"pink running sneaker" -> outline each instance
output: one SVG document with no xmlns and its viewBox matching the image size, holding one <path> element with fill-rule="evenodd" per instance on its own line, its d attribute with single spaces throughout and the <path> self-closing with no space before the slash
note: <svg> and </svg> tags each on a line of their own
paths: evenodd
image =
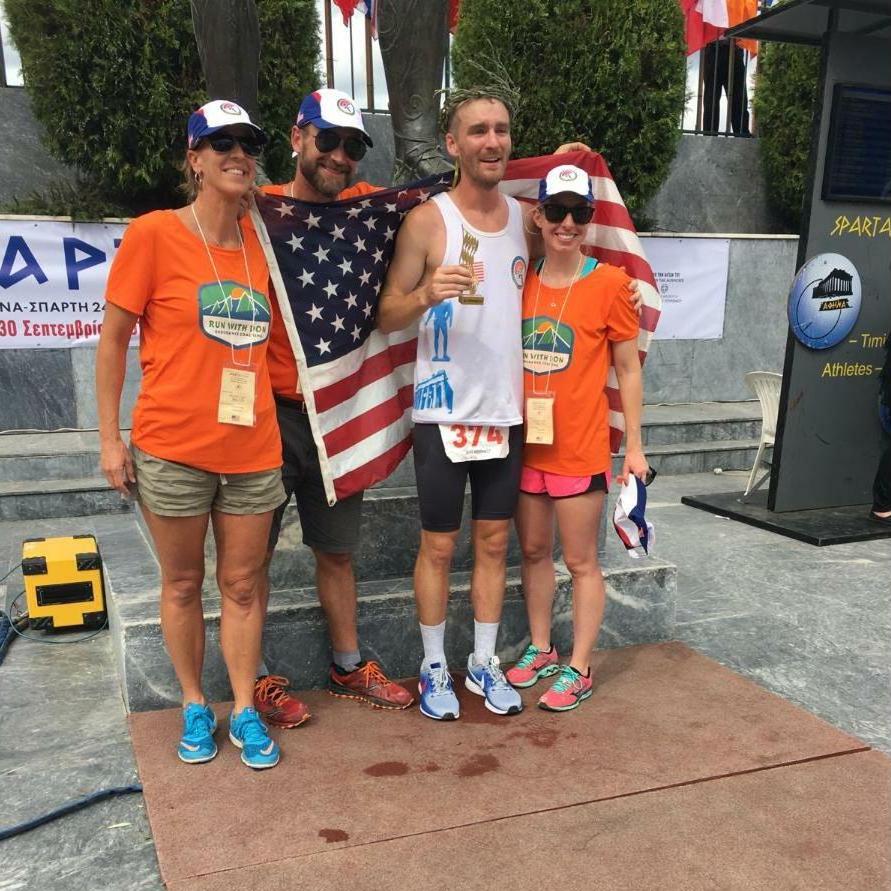
<svg viewBox="0 0 891 891">
<path fill-rule="evenodd" d="M 592 696 L 593 686 L 590 670 L 587 677 L 581 674 L 573 667 L 567 665 L 562 667 L 560 675 L 548 691 L 540 697 L 538 704 L 540 708 L 551 711 L 567 711 L 575 708 L 584 700 Z"/>
<path fill-rule="evenodd" d="M 556 674 L 560 669 L 557 651 L 552 645 L 549 651 L 541 650 L 530 643 L 516 665 L 507 671 L 505 676 L 510 684 L 517 688 L 525 688 L 533 686 L 539 679 Z"/>
</svg>

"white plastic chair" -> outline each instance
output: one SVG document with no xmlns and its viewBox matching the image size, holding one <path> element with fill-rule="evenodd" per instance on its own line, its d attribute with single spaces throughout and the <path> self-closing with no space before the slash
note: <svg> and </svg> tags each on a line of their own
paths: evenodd
<svg viewBox="0 0 891 891">
<path fill-rule="evenodd" d="M 774 445 L 775 441 L 779 402 L 782 379 L 782 374 L 770 372 L 756 371 L 745 374 L 745 382 L 759 400 L 762 413 L 762 428 L 759 446 L 743 497 L 747 496 L 764 482 L 770 474 L 770 462 L 762 459 L 766 448 Z M 756 483 L 754 482 L 759 466 L 763 462 L 769 468 Z"/>
</svg>

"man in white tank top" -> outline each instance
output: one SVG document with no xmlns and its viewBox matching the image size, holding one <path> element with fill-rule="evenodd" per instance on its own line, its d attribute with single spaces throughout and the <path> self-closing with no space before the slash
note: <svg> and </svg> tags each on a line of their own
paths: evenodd
<svg viewBox="0 0 891 891">
<path fill-rule="evenodd" d="M 455 720 L 460 714 L 443 648 L 451 563 L 460 525 L 467 479 L 471 483 L 474 559 L 471 592 L 474 614 L 474 651 L 468 658 L 466 687 L 485 698 L 486 708 L 498 714 L 517 714 L 522 708 L 521 696 L 506 682 L 495 653 L 504 595 L 509 525 L 516 505 L 522 461 L 522 381 L 521 296 L 529 254 L 523 211 L 517 202 L 499 191 L 511 150 L 510 111 L 503 99 L 484 96 L 462 102 L 452 109 L 447 123 L 446 146 L 461 173 L 459 181 L 449 194 L 442 194 L 410 211 L 399 231 L 395 252 L 380 299 L 377 322 L 385 333 L 419 324 L 414 411 L 414 454 L 422 527 L 421 542 L 414 575 L 416 601 L 424 648 L 419 687 L 421 712 L 434 719 Z M 586 148 L 576 143 L 560 147 L 557 152 Z"/>
</svg>

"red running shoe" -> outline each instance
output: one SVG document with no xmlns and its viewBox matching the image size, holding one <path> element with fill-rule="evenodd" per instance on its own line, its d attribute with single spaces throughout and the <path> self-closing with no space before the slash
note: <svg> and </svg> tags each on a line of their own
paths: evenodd
<svg viewBox="0 0 891 891">
<path fill-rule="evenodd" d="M 408 690 L 390 680 L 375 660 L 362 661 L 354 671 L 343 673 L 337 665 L 332 664 L 329 674 L 328 691 L 335 696 L 353 699 L 383 709 L 405 709 L 412 705 L 414 698 Z"/>
<path fill-rule="evenodd" d="M 270 725 L 282 728 L 291 728 L 299 726 L 311 717 L 308 707 L 288 691 L 289 680 L 283 676 L 265 675 L 256 680 L 254 691 L 254 706 L 263 721 Z"/>
</svg>

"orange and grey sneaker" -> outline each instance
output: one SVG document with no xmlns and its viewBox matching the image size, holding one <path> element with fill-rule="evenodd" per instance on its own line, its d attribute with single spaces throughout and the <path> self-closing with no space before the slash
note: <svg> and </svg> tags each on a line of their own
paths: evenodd
<svg viewBox="0 0 891 891">
<path fill-rule="evenodd" d="M 561 669 L 559 676 L 550 689 L 539 698 L 538 703 L 540 708 L 551 711 L 567 711 L 575 708 L 583 701 L 591 696 L 593 691 L 593 686 L 590 667 L 587 675 L 583 675 L 576 669 L 569 665 L 564 665 Z"/>
<path fill-rule="evenodd" d="M 335 696 L 349 698 L 383 709 L 405 709 L 412 705 L 414 698 L 408 690 L 390 680 L 375 660 L 362 661 L 353 671 L 345 672 L 338 666 L 332 663 L 328 681 L 328 692 Z"/>
<path fill-rule="evenodd" d="M 264 722 L 272 726 L 284 728 L 291 728 L 299 726 L 311 717 L 307 706 L 288 691 L 289 680 L 283 676 L 265 675 L 256 680 L 254 691 L 254 706 Z"/>
</svg>

